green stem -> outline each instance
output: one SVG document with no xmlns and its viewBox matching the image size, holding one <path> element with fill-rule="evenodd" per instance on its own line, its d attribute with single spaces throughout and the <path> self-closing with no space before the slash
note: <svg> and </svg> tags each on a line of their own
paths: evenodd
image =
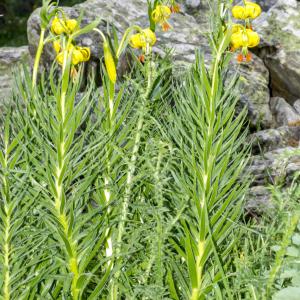
<svg viewBox="0 0 300 300">
<path fill-rule="evenodd" d="M 197 287 L 193 287 L 191 295 L 189 300 L 196 300 L 201 299 L 206 297 L 202 292 L 203 276 L 203 272 L 206 262 L 207 261 L 203 261 L 203 257 L 206 247 L 207 240 L 206 237 L 207 233 L 205 229 L 202 228 L 201 220 L 204 219 L 207 224 L 208 232 L 211 237 L 209 218 L 209 214 L 207 205 L 209 198 L 210 183 L 208 179 L 212 177 L 213 164 L 215 160 L 211 155 L 209 149 L 207 149 L 208 153 L 207 161 L 204 167 L 203 182 L 204 189 L 201 201 L 200 200 L 201 213 L 201 217 L 199 217 L 199 221 L 200 237 L 197 245 L 196 268 Z M 209 99 L 209 108 L 207 122 L 208 129 L 207 136 L 207 140 L 206 145 L 208 142 L 213 140 L 214 132 L 215 117 L 216 97 L 218 89 L 219 72 L 219 68 L 223 53 L 221 49 L 224 49 L 224 43 L 226 43 L 226 35 L 222 40 L 218 48 L 213 66 L 211 91 Z M 214 250 L 215 246 L 213 241 L 211 241 L 213 250 L 217 260 L 219 261 L 218 253 Z M 225 275 L 222 269 L 220 271 L 224 278 L 224 283 L 227 289 L 227 282 L 225 282 Z"/>
<path fill-rule="evenodd" d="M 41 30 L 39 43 L 36 54 L 34 63 L 32 79 L 32 88 L 35 88 L 37 79 L 38 70 L 41 56 L 43 51 L 44 45 L 45 29 L 42 28 Z"/>
<path fill-rule="evenodd" d="M 77 243 L 73 240 L 72 233 L 69 233 L 70 226 L 67 214 L 63 206 L 64 181 L 62 177 L 64 177 L 63 173 L 66 168 L 66 160 L 67 154 L 65 150 L 65 146 L 66 142 L 67 134 L 65 127 L 65 120 L 68 112 L 66 110 L 66 97 L 68 86 L 68 84 L 62 83 L 60 96 L 57 107 L 60 107 L 60 113 L 58 110 L 57 114 L 61 116 L 59 119 L 59 126 L 62 130 L 62 134 L 59 134 L 59 139 L 56 151 L 57 153 L 56 170 L 53 174 L 54 179 L 55 183 L 54 204 L 56 210 L 57 216 L 56 216 L 60 223 L 63 230 L 64 236 L 66 240 L 67 240 L 71 247 L 71 253 L 68 252 L 68 267 L 70 271 L 73 275 L 71 288 L 72 296 L 73 300 L 79 300 L 80 291 L 77 287 L 77 283 L 80 276 L 79 269 L 79 265 L 77 255 Z M 62 70 L 62 81 L 69 77 L 67 65 L 69 53 L 65 52 L 64 59 Z M 70 39 L 67 44 L 67 50 L 70 43 Z"/>
<path fill-rule="evenodd" d="M 143 103 L 144 106 L 141 111 L 138 119 L 136 135 L 134 141 L 134 145 L 132 151 L 127 173 L 126 185 L 124 194 L 124 198 L 122 207 L 121 212 L 116 245 L 116 250 L 115 254 L 117 261 L 117 269 L 111 291 L 111 299 L 118 299 L 118 290 L 116 283 L 120 275 L 120 266 L 122 261 L 120 258 L 121 248 L 121 244 L 123 237 L 130 199 L 130 195 L 132 190 L 133 183 L 133 179 L 136 168 L 136 162 L 138 157 L 138 153 L 140 146 L 140 144 L 143 128 L 145 116 L 146 111 L 144 110 L 148 103 Z M 147 85 L 145 93 L 143 97 L 145 102 L 148 99 L 152 83 L 152 79 L 151 60 L 146 61 L 147 79 Z M 151 49 L 148 45 L 146 52 L 147 56 L 150 57 Z"/>
<path fill-rule="evenodd" d="M 146 284 L 150 275 L 154 262 L 159 266 L 159 271 L 156 277 L 157 283 L 159 280 L 161 285 L 163 278 L 162 270 L 163 270 L 162 256 L 164 237 L 164 233 L 162 221 L 163 216 L 161 216 L 161 210 L 163 206 L 163 195 L 162 191 L 163 187 L 160 178 L 161 167 L 163 156 L 163 145 L 160 145 L 157 161 L 154 174 L 154 179 L 155 195 L 157 206 L 156 223 L 157 221 L 156 230 L 156 240 L 153 244 L 152 250 L 153 254 L 149 261 L 149 263 L 145 273 L 144 280 L 144 284 Z"/>
</svg>

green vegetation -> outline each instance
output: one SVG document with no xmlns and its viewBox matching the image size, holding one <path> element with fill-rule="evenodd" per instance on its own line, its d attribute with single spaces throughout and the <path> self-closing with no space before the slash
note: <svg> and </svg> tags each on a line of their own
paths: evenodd
<svg viewBox="0 0 300 300">
<path fill-rule="evenodd" d="M 119 41 L 116 32 L 104 33 L 97 28 L 99 19 L 82 28 L 79 20 L 68 19 L 60 9 L 50 1 L 45 1 L 41 13 L 41 34 L 33 70 L 24 65 L 16 77 L 16 86 L 11 104 L 1 115 L 0 168 L 1 175 L 0 230 L 0 299 L 78 300 L 161 299 L 189 300 L 298 299 L 300 284 L 300 244 L 299 207 L 300 189 L 297 176 L 290 187 L 271 186 L 273 207 L 265 215 L 250 219 L 245 215 L 244 204 L 251 178 L 246 173 L 251 149 L 247 142 L 246 111 L 237 113 L 239 75 L 229 72 L 229 65 L 233 55 L 229 50 L 232 37 L 232 25 L 230 19 L 230 0 L 226 8 L 217 0 L 212 8 L 210 41 L 212 57 L 206 64 L 201 53 L 197 51 L 195 62 L 178 76 L 169 52 L 162 58 L 153 54 L 152 48 L 156 42 L 155 30 L 158 23 L 164 29 L 168 26 L 166 15 L 160 15 L 164 2 L 156 0 L 148 4 L 148 12 L 153 31 L 135 26 L 125 29 L 123 38 Z M 84 77 L 84 62 L 90 58 L 90 48 L 75 45 L 76 37 L 95 30 L 102 38 L 104 53 L 100 61 L 102 86 L 96 87 L 94 73 Z M 130 45 L 142 52 L 140 58 L 133 56 L 132 69 L 123 78 L 118 78 L 116 66 L 121 55 Z M 40 74 L 41 55 L 47 42 L 53 43 L 56 59 L 49 69 Z M 246 46 L 242 43 L 242 59 L 249 57 Z M 244 37 L 242 31 L 237 30 L 236 42 Z"/>
</svg>

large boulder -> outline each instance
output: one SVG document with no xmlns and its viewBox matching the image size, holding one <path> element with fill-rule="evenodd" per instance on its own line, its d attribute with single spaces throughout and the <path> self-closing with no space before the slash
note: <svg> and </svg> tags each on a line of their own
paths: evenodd
<svg viewBox="0 0 300 300">
<path fill-rule="evenodd" d="M 129 26 L 134 25 L 138 25 L 144 28 L 149 26 L 147 14 L 147 0 L 132 0 L 128 1 L 118 0 L 107 1 L 103 0 L 94 0 L 84 2 L 71 8 L 64 8 L 69 17 L 76 18 L 83 12 L 83 25 L 90 23 L 98 18 L 102 21 L 98 27 L 104 32 L 107 32 L 108 24 L 113 24 L 120 37 Z M 158 44 L 160 49 L 169 48 L 174 49 L 174 56 L 177 61 L 182 62 L 192 62 L 194 59 L 195 49 L 199 48 L 208 49 L 208 43 L 201 27 L 199 25 L 193 16 L 187 14 L 183 12 L 173 16 L 170 22 L 174 29 L 167 32 L 162 32 L 158 30 Z M 39 27 L 39 8 L 31 16 L 28 21 L 28 36 L 30 53 L 34 55 L 38 44 L 40 28 Z M 77 42 L 80 44 L 91 47 L 92 53 L 92 59 L 97 60 L 102 56 L 102 40 L 96 32 L 91 33 L 81 36 Z M 46 59 L 50 56 L 51 50 L 46 51 Z"/>
<path fill-rule="evenodd" d="M 27 45 L 22 47 L 4 47 L 0 48 L 0 103 L 2 104 L 9 101 L 12 93 L 12 89 L 14 81 L 14 77 L 13 74 L 17 67 L 19 63 L 28 63 L 29 59 L 29 54 Z"/>
</svg>

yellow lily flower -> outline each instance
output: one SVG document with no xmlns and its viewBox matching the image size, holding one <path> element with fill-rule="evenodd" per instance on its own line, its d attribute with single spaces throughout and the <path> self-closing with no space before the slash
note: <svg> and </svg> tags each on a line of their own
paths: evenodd
<svg viewBox="0 0 300 300">
<path fill-rule="evenodd" d="M 89 47 L 83 47 L 79 48 L 82 54 L 83 58 L 83 62 L 85 62 L 89 60 L 90 58 L 91 52 Z"/>
<path fill-rule="evenodd" d="M 70 33 L 72 33 L 76 31 L 78 27 L 78 23 L 76 19 L 68 19 L 66 22 L 66 26 L 68 29 Z"/>
<path fill-rule="evenodd" d="M 167 20 L 170 18 L 171 14 L 172 13 L 170 8 L 168 6 L 164 5 L 157 5 L 157 7 L 153 10 L 152 14 L 152 18 L 155 23 L 159 23 L 162 27 L 163 31 L 166 31 L 170 29 L 171 27 Z"/>
<path fill-rule="evenodd" d="M 262 12 L 261 8 L 258 4 L 248 1 L 246 1 L 245 11 L 248 18 L 254 19 L 258 17 L 261 13 Z"/>
<path fill-rule="evenodd" d="M 147 47 L 148 44 L 151 48 L 156 42 L 156 36 L 154 32 L 149 28 L 145 29 L 142 32 L 132 35 L 130 39 L 130 43 L 131 47 L 138 49 L 143 48 L 143 49 Z"/>
<path fill-rule="evenodd" d="M 246 5 L 244 6 L 234 6 L 232 9 L 232 14 L 234 18 L 239 19 L 245 20 L 246 19 L 254 19 L 258 17 L 261 13 L 261 8 L 258 4 L 248 1 L 245 2 Z"/>
<path fill-rule="evenodd" d="M 259 43 L 260 42 L 260 38 L 258 34 L 250 29 L 246 29 L 239 31 L 238 31 L 232 34 L 231 39 L 231 44 L 232 46 L 235 50 L 241 48 L 245 47 L 250 48 L 256 47 Z"/>
<path fill-rule="evenodd" d="M 72 53 L 72 65 L 76 65 L 84 61 L 84 56 L 81 51 L 80 48 L 75 48 Z"/>
<path fill-rule="evenodd" d="M 86 47 L 73 47 L 75 46 L 71 44 L 68 49 L 68 51 L 63 51 L 59 53 L 58 54 L 56 57 L 56 62 L 57 60 L 58 64 L 63 65 L 64 57 L 65 54 L 69 55 L 71 52 L 72 54 L 71 62 L 74 66 L 82 62 L 88 61 L 90 58 L 90 48 Z"/>
<path fill-rule="evenodd" d="M 61 35 L 61 34 L 66 32 L 67 29 L 66 26 L 65 22 L 57 17 L 56 15 L 53 20 L 51 25 L 51 29 L 52 33 L 56 34 L 57 35 Z"/>
<path fill-rule="evenodd" d="M 77 20 L 73 19 L 69 19 L 65 21 L 55 16 L 52 22 L 51 26 L 51 30 L 54 34 L 59 35 L 60 35 L 63 33 L 72 33 L 77 30 L 78 26 L 78 24 Z"/>
<path fill-rule="evenodd" d="M 257 46 L 260 42 L 260 38 L 258 34 L 250 29 L 243 28 L 245 29 L 241 30 L 240 30 L 233 33 L 231 37 L 231 42 L 232 50 L 234 51 L 238 49 L 242 48 L 242 53 L 238 54 L 237 60 L 240 62 L 244 61 L 244 58 L 246 61 L 250 61 L 252 57 L 250 53 L 248 52 L 248 48 L 252 48 Z"/>
</svg>

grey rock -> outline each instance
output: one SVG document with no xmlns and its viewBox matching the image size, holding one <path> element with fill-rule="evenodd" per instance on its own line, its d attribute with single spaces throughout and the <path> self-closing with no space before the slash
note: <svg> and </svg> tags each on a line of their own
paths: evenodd
<svg viewBox="0 0 300 300">
<path fill-rule="evenodd" d="M 252 153 L 255 155 L 290 146 L 291 147 L 298 147 L 300 139 L 300 126 L 294 126 L 292 127 L 288 126 L 285 126 L 274 129 L 268 129 L 257 132 L 249 136 L 249 142 L 252 146 Z"/>
<path fill-rule="evenodd" d="M 295 110 L 300 114 L 300 99 L 299 99 L 295 101 L 293 107 L 294 105 Z"/>
<path fill-rule="evenodd" d="M 273 7 L 278 1 L 279 0 L 255 0 L 257 1 L 252 1 L 260 5 L 264 11 L 266 11 Z"/>
<path fill-rule="evenodd" d="M 284 98 L 291 104 L 300 97 L 300 50 L 300 2 L 295 0 L 278 0 L 277 2 L 267 13 L 263 13 L 260 18 L 256 19 L 253 24 L 256 31 L 258 31 L 262 39 L 260 46 L 259 46 L 261 50 L 260 55 L 263 59 L 270 72 L 272 92 L 273 92 L 273 96 L 280 96 Z"/>
<path fill-rule="evenodd" d="M 240 101 L 239 110 L 246 106 L 248 109 L 248 114 L 251 125 L 255 128 L 270 128 L 273 124 L 273 120 L 269 105 L 270 100 L 269 81 L 269 72 L 261 59 L 253 54 L 253 58 L 251 62 L 242 64 L 237 64 L 234 59 L 232 69 L 237 71 L 241 75 L 240 80 L 239 88 L 241 97 Z"/>
<path fill-rule="evenodd" d="M 253 186 L 261 185 L 274 184 L 289 184 L 293 179 L 295 175 L 300 169 L 300 154 L 298 148 L 290 147 L 278 149 L 272 151 L 253 156 L 248 170 L 250 173 L 253 180 L 252 183 Z"/>
<path fill-rule="evenodd" d="M 186 4 L 187 6 L 192 8 L 196 8 L 200 7 L 201 1 L 199 0 L 186 0 Z"/>
<path fill-rule="evenodd" d="M 254 186 L 256 187 L 251 187 L 248 193 L 245 208 L 248 213 L 255 213 L 253 214 L 260 213 L 258 214 L 265 212 L 266 210 L 273 209 L 274 207 L 273 203 L 271 201 L 271 195 L 270 191 L 267 187 L 263 186 Z"/>
<path fill-rule="evenodd" d="M 300 116 L 296 110 L 282 98 L 278 97 L 272 97 L 270 101 L 270 107 L 276 121 L 277 126 L 300 124 Z"/>
<path fill-rule="evenodd" d="M 9 101 L 12 94 L 12 90 L 14 82 L 14 77 L 13 75 L 19 63 L 28 63 L 29 59 L 29 54 L 27 45 L 22 47 L 4 47 L 0 48 L 0 98 L 1 104 Z"/>
</svg>

